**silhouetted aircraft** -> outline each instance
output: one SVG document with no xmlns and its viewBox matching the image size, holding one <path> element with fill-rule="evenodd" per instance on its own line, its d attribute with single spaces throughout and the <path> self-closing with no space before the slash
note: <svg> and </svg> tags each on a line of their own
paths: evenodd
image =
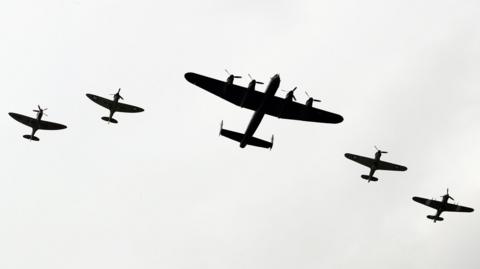
<svg viewBox="0 0 480 269">
<path fill-rule="evenodd" d="M 108 100 L 108 99 L 91 94 L 86 94 L 86 96 L 94 102 L 103 107 L 107 108 L 110 112 L 108 117 L 105 116 L 101 118 L 102 120 L 113 123 L 118 123 L 118 121 L 113 118 L 114 113 L 116 112 L 135 113 L 144 111 L 144 109 L 134 106 L 118 102 L 119 100 L 124 98 L 120 94 L 120 88 L 117 93 L 113 94 L 113 100 Z"/>
<path fill-rule="evenodd" d="M 447 190 L 447 194 L 442 196 L 442 200 L 441 201 L 437 201 L 432 198 L 433 199 L 427 199 L 419 197 L 413 197 L 412 199 L 417 202 L 425 205 L 437 210 L 436 215 L 428 215 L 427 218 L 431 219 L 435 222 L 438 221 L 442 221 L 444 220 L 440 216 L 442 212 L 472 212 L 475 210 L 474 209 L 467 207 L 461 206 L 457 204 L 452 204 L 448 203 L 448 199 L 454 200 L 449 194 L 448 187 Z"/>
<path fill-rule="evenodd" d="M 369 158 L 348 153 L 345 154 L 345 157 L 351 160 L 370 168 L 370 172 L 369 175 L 362 175 L 361 178 L 368 180 L 368 182 L 373 181 L 378 181 L 378 178 L 373 176 L 376 170 L 380 170 L 401 171 L 406 171 L 407 167 L 399 165 L 386 162 L 380 160 L 382 154 L 385 154 L 389 152 L 379 150 L 376 146 L 375 148 L 377 151 L 374 159 Z"/>
<path fill-rule="evenodd" d="M 310 98 L 305 105 L 295 102 L 294 90 L 290 91 L 285 99 L 275 96 L 275 94 L 280 84 L 280 76 L 277 74 L 272 77 L 264 93 L 255 90 L 256 84 L 264 84 L 252 79 L 247 88 L 233 84 L 234 79 L 242 77 L 230 74 L 226 71 L 229 75 L 225 82 L 194 73 L 186 73 L 185 77 L 187 81 L 205 90 L 238 106 L 246 108 L 255 111 L 244 134 L 224 129 L 222 126 L 219 134 L 236 141 L 240 142 L 240 147 L 243 148 L 248 145 L 272 149 L 273 143 L 273 135 L 271 141 L 266 141 L 253 136 L 265 114 L 285 119 L 327 123 L 339 123 L 343 121 L 343 117 L 339 115 L 312 107 L 314 99 Z"/>
<path fill-rule="evenodd" d="M 9 115 L 14 119 L 19 122 L 32 128 L 32 132 L 31 135 L 23 135 L 24 138 L 35 141 L 39 141 L 40 139 L 34 135 L 37 130 L 58 130 L 68 128 L 64 125 L 60 124 L 46 121 L 42 120 L 43 115 L 48 116 L 44 112 L 48 108 L 42 109 L 38 104 L 38 110 L 32 110 L 37 113 L 36 118 L 33 118 L 19 114 L 10 112 Z"/>
</svg>

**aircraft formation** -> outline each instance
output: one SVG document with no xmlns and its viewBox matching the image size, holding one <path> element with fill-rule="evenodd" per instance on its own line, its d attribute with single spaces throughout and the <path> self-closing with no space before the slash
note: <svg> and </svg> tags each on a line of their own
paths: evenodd
<svg viewBox="0 0 480 269">
<path fill-rule="evenodd" d="M 226 82 L 191 72 L 185 74 L 185 79 L 192 84 L 201 88 L 223 99 L 240 107 L 252 110 L 253 114 L 244 132 L 242 133 L 223 128 L 223 120 L 220 125 L 220 135 L 237 142 L 242 149 L 248 145 L 272 150 L 274 142 L 274 136 L 267 140 L 253 136 L 266 114 L 277 118 L 320 123 L 335 124 L 341 123 L 344 119 L 341 115 L 313 107 L 315 102 L 321 101 L 312 97 L 306 92 L 305 93 L 308 98 L 304 104 L 296 102 L 295 92 L 297 87 L 287 92 L 284 98 L 276 96 L 281 81 L 279 74 L 275 74 L 270 80 L 264 92 L 257 91 L 255 86 L 265 84 L 254 79 L 249 75 L 251 80 L 247 87 L 234 84 L 234 80 L 243 77 L 231 74 L 225 70 L 228 75 Z M 389 153 L 379 149 L 375 146 L 376 151 L 374 158 L 366 157 L 349 153 L 344 153 L 346 158 L 369 168 L 369 173 L 360 177 L 368 182 L 375 182 L 379 179 L 373 175 L 379 170 L 398 171 L 406 171 L 408 167 L 381 160 L 382 154 Z M 35 118 L 12 112 L 8 113 L 15 120 L 31 128 L 31 133 L 22 136 L 31 141 L 41 140 L 35 135 L 38 130 L 60 130 L 68 127 L 64 125 L 43 120 L 47 108 L 42 108 L 38 104 L 37 109 L 33 110 L 36 114 Z M 121 88 L 115 93 L 112 100 L 92 94 L 86 94 L 87 98 L 108 110 L 109 114 L 100 118 L 108 123 L 118 124 L 118 120 L 113 117 L 116 112 L 131 113 L 144 112 L 143 108 L 119 102 L 124 99 L 120 94 Z M 434 222 L 443 221 L 442 212 L 474 212 L 471 208 L 447 202 L 454 199 L 449 195 L 449 189 L 440 201 L 413 196 L 414 201 L 430 207 L 436 210 L 436 214 L 426 216 Z"/>
</svg>

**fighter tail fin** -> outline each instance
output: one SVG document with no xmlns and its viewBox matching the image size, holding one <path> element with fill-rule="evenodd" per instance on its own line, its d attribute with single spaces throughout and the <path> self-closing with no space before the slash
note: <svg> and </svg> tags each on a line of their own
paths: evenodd
<svg viewBox="0 0 480 269">
<path fill-rule="evenodd" d="M 108 122 L 112 123 L 116 123 L 115 124 L 119 122 L 116 120 L 116 119 L 108 117 L 104 116 L 106 117 L 102 117 L 101 119 Z"/>
<path fill-rule="evenodd" d="M 378 178 L 372 176 L 366 175 L 361 175 L 361 178 L 369 181 L 378 181 Z"/>
<path fill-rule="evenodd" d="M 40 139 L 38 137 L 30 135 L 23 135 L 24 138 L 30 140 L 35 141 L 39 141 Z"/>
</svg>

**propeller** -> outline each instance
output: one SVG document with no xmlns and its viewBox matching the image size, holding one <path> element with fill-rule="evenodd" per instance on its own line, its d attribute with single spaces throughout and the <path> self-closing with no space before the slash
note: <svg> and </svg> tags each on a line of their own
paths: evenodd
<svg viewBox="0 0 480 269">
<path fill-rule="evenodd" d="M 295 97 L 294 93 L 297 89 L 297 87 L 296 87 L 292 90 L 288 91 L 282 90 L 283 92 L 287 92 L 287 94 L 285 98 L 288 99 L 294 99 L 292 100 L 296 101 L 296 97 Z"/>
<path fill-rule="evenodd" d="M 49 116 L 45 113 L 43 112 L 49 109 L 47 108 L 42 109 L 39 104 L 38 106 L 37 104 L 38 109 L 34 109 L 33 112 L 39 113 L 43 113 L 44 116 Z"/>
<path fill-rule="evenodd" d="M 309 99 L 310 100 L 312 101 L 310 102 L 321 102 L 321 100 L 317 99 L 315 99 L 308 94 L 309 93 L 305 91 L 305 93 Z"/>
<path fill-rule="evenodd" d="M 226 69 L 225 68 L 225 72 L 230 76 L 234 78 L 242 78 L 242 76 L 237 76 L 232 74 Z"/>
<path fill-rule="evenodd" d="M 113 94 L 109 94 L 113 96 L 118 96 L 119 98 L 123 100 L 124 99 L 120 94 L 121 88 L 119 88 L 117 93 Z"/>
<path fill-rule="evenodd" d="M 383 151 L 381 150 L 376 146 L 374 146 L 376 150 L 382 153 L 383 154 L 389 153 L 387 151 Z"/>
<path fill-rule="evenodd" d="M 255 79 L 254 80 L 250 74 L 248 74 L 249 78 L 256 84 L 258 84 L 263 85 L 265 83 L 257 81 Z"/>
<path fill-rule="evenodd" d="M 446 197 L 447 197 L 447 199 L 455 200 L 454 199 L 454 198 L 449 195 L 449 190 L 447 187 L 447 194 L 443 196 Z"/>
</svg>

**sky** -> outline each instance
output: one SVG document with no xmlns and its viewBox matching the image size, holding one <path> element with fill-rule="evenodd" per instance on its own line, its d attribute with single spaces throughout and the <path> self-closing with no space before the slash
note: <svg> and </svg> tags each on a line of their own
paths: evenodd
<svg viewBox="0 0 480 269">
<path fill-rule="evenodd" d="M 227 269 L 348 268 L 479 268 L 480 182 L 478 170 L 480 97 L 480 2 L 473 0 L 365 1 L 232 1 L 228 0 L 186 1 L 53 0 L 43 1 L 0 1 L 0 90 L 1 123 L 0 216 L 0 269 L 118 268 Z M 297 100 L 306 101 L 305 91 L 322 101 L 314 106 L 343 115 L 345 122 L 335 125 L 289 121 L 266 116 L 255 135 L 262 139 L 275 135 L 273 151 L 251 147 L 241 149 L 236 142 L 218 136 L 220 120 L 227 129 L 244 132 L 253 112 L 233 105 L 185 81 L 185 72 L 194 72 L 219 79 L 226 79 L 225 68 L 236 74 L 266 82 L 277 72 L 282 78 L 280 89 L 289 90 L 298 85 Z M 344 158 L 344 152 L 373 157 L 375 145 L 389 152 L 381 158 L 409 167 L 404 173 L 378 171 L 379 182 L 368 183 L 360 178 L 368 169 Z M 67 124 L 67 130 L 37 132 L 40 142 L 30 142 L 20 137 L 31 131 L 8 116 L 9 111 L 33 116 L 37 104 L 48 108 L 46 120 Z M 146 109 L 142 114 L 117 114 L 118 125 L 108 124 L 99 118 L 109 113 L 85 97 L 86 92 L 108 97 L 120 87 L 126 102 Z M 440 199 L 448 187 L 456 202 L 479 210 L 469 214 L 444 213 L 445 221 L 434 223 L 425 217 L 435 211 L 412 201 L 412 196 Z M 235 82 L 246 87 L 250 79 L 244 78 Z"/>
</svg>

